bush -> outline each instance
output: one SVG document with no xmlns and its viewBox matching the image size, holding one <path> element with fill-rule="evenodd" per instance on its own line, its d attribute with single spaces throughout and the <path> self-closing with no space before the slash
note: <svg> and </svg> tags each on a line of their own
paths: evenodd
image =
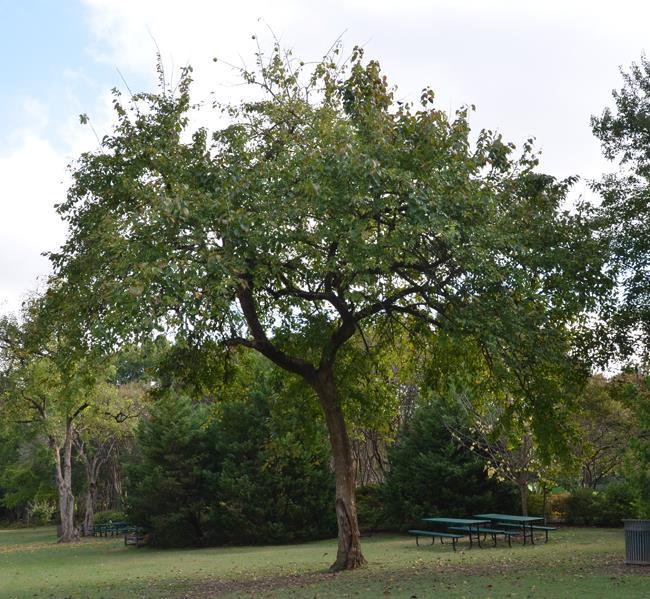
<svg viewBox="0 0 650 599">
<path fill-rule="evenodd" d="M 554 522 L 567 522 L 568 518 L 568 502 L 570 497 L 570 493 L 557 493 L 549 496 L 549 502 L 550 520 Z"/>
<path fill-rule="evenodd" d="M 140 454 L 127 469 L 128 513 L 134 523 L 149 528 L 151 545 L 173 547 L 227 543 L 280 543 L 321 538 L 335 534 L 336 526 L 333 504 L 334 486 L 324 434 L 308 440 L 302 433 L 302 422 L 309 416 L 298 409 L 291 413 L 271 412 L 269 398 L 273 394 L 253 393 L 245 399 L 222 401 L 216 415 L 210 414 L 207 406 L 193 404 L 190 400 L 171 396 L 160 399 L 151 411 L 150 417 L 140 425 L 137 435 Z"/>
<path fill-rule="evenodd" d="M 605 526 L 622 526 L 622 519 L 635 517 L 635 495 L 633 490 L 627 483 L 612 483 L 600 492 L 584 488 L 578 490 L 567 496 L 565 502 L 566 508 L 565 519 L 569 524 Z"/>
<path fill-rule="evenodd" d="M 222 405 L 222 413 L 215 430 L 215 449 L 219 459 L 213 492 L 219 501 L 210 514 L 211 541 L 237 543 L 283 543 L 328 537 L 336 533 L 335 513 L 333 504 L 334 482 L 329 465 L 329 454 L 323 437 L 315 441 L 301 438 L 302 420 L 303 416 L 299 411 L 271 414 L 267 400 L 260 394 L 247 401 L 236 401 Z"/>
<path fill-rule="evenodd" d="M 124 513 L 120 511 L 110 510 L 102 511 L 94 513 L 94 524 L 96 525 L 105 524 L 110 522 L 114 522 L 125 521 L 126 517 Z"/>
<path fill-rule="evenodd" d="M 444 409 L 439 403 L 432 403 L 418 409 L 412 417 L 399 442 L 389 450 L 390 469 L 383 489 L 383 497 L 388 525 L 398 529 L 421 525 L 421 518 L 429 516 L 461 517 L 481 512 L 491 512 L 514 513 L 518 508 L 517 494 L 513 487 L 488 476 L 485 462 L 477 455 L 457 443 L 443 424 Z"/>
<path fill-rule="evenodd" d="M 566 502 L 566 511 L 567 520 L 570 524 L 585 525 L 592 525 L 598 522 L 602 509 L 602 497 L 591 489 L 583 488 L 577 490 L 570 495 Z"/>
<path fill-rule="evenodd" d="M 599 524 L 605 526 L 622 526 L 622 520 L 628 518 L 634 518 L 636 514 L 635 511 L 635 494 L 632 488 L 626 483 L 612 483 L 603 490 L 603 502 L 599 519 Z"/>
<path fill-rule="evenodd" d="M 214 470 L 213 458 L 210 454 L 206 411 L 204 407 L 194 406 L 189 399 L 168 395 L 157 401 L 151 410 L 149 418 L 141 422 L 136 434 L 140 453 L 127 468 L 127 481 L 128 491 L 127 512 L 132 522 L 151 531 L 151 544 L 166 547 L 176 547 L 202 544 L 204 535 L 203 524 L 205 513 L 212 498 L 209 482 L 211 474 Z"/>
<path fill-rule="evenodd" d="M 386 518 L 384 513 L 383 496 L 383 488 L 379 485 L 367 485 L 356 490 L 356 503 L 359 526 L 361 532 L 376 532 L 385 528 L 385 524 Z"/>
<path fill-rule="evenodd" d="M 40 500 L 36 499 L 29 503 L 28 511 L 29 521 L 32 526 L 37 526 L 49 524 L 53 519 L 57 511 L 57 503 L 54 501 L 46 499 Z"/>
</svg>

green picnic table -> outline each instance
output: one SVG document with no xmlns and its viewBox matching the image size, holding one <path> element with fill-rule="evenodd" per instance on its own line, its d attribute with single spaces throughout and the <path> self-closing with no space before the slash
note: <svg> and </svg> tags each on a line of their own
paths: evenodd
<svg viewBox="0 0 650 599">
<path fill-rule="evenodd" d="M 469 537 L 470 547 L 471 548 L 473 544 L 473 537 L 475 534 L 479 547 L 481 547 L 480 532 L 481 525 L 485 525 L 485 520 L 477 519 L 450 518 L 438 517 L 432 517 L 430 518 L 423 518 L 423 521 L 430 523 L 442 525 L 448 527 L 463 527 L 466 531 Z"/>
<path fill-rule="evenodd" d="M 502 524 L 520 527 L 523 535 L 523 543 L 525 546 L 527 537 L 530 537 L 531 543 L 535 544 L 533 533 L 535 522 L 543 521 L 543 517 L 529 516 L 521 516 L 509 514 L 488 513 L 486 514 L 477 514 L 473 516 L 476 518 L 481 518 L 490 522 L 494 525 Z M 537 526 L 538 529 L 547 528 Z"/>
</svg>

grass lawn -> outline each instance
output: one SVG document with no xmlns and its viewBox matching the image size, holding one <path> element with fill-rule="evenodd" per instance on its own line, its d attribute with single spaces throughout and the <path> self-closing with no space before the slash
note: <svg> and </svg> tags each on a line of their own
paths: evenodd
<svg viewBox="0 0 650 599">
<path fill-rule="evenodd" d="M 0 598 L 52 597 L 97 598 L 143 597 L 196 598 L 220 596 L 293 597 L 429 597 L 440 593 L 449 597 L 592 597 L 650 597 L 650 568 L 623 566 L 623 530 L 595 529 L 563 529 L 555 533 L 548 544 L 490 548 L 469 550 L 461 544 L 456 554 L 448 545 L 423 545 L 417 548 L 414 539 L 406 536 L 382 535 L 364 539 L 364 552 L 369 562 L 366 568 L 336 575 L 326 574 L 326 568 L 334 558 L 336 547 L 334 540 L 287 546 L 220 548 L 196 550 L 156 550 L 123 546 L 121 539 L 89 539 L 73 545 L 54 544 L 54 528 L 0 530 Z"/>
</svg>

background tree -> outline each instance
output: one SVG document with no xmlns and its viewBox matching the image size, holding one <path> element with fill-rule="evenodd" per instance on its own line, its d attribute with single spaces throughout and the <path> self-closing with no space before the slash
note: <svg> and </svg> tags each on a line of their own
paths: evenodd
<svg viewBox="0 0 650 599">
<path fill-rule="evenodd" d="M 389 450 L 390 468 L 381 492 L 387 521 L 401 529 L 421 523 L 421 518 L 434 515 L 464 517 L 470 514 L 494 510 L 497 505 L 506 512 L 514 510 L 517 503 L 517 495 L 513 486 L 488 475 L 488 463 L 479 455 L 458 441 L 444 424 L 445 419 L 457 419 L 456 431 L 464 426 L 461 414 L 457 410 L 455 415 L 443 402 L 430 400 L 417 409 L 412 419 L 407 422 L 398 442 Z"/>
<path fill-rule="evenodd" d="M 39 355 L 29 344 L 28 325 L 19 326 L 17 322 L 5 317 L 0 324 L 3 339 L 0 378 L 0 407 L 5 417 L 16 423 L 34 428 L 47 442 L 52 453 L 58 496 L 61 524 L 59 542 L 69 542 L 78 539 L 78 531 L 74 522 L 74 498 L 72 482 L 73 448 L 77 422 L 88 407 L 88 394 L 92 386 L 92 376 L 84 362 L 70 363 L 65 369 L 52 357 L 57 355 L 52 347 L 44 348 Z"/>
<path fill-rule="evenodd" d="M 618 162 L 619 172 L 607 174 L 598 182 L 593 182 L 593 187 L 602 197 L 601 214 L 608 226 L 608 241 L 613 250 L 613 259 L 618 272 L 622 290 L 622 296 L 617 316 L 614 320 L 618 330 L 617 342 L 624 354 L 647 352 L 650 347 L 650 63 L 643 54 L 640 61 L 632 64 L 628 71 L 622 71 L 623 87 L 613 93 L 615 109 L 606 108 L 601 115 L 592 117 L 593 132 L 601 142 L 604 154 L 607 159 Z"/>
<path fill-rule="evenodd" d="M 128 492 L 127 511 L 132 521 L 153 531 L 153 543 L 164 546 L 180 546 L 201 544 L 204 540 L 204 526 L 205 512 L 209 503 L 219 501 L 212 493 L 209 485 L 214 459 L 210 452 L 209 437 L 207 432 L 208 412 L 205 406 L 192 406 L 190 399 L 167 394 L 161 398 L 152 406 L 150 416 L 141 421 L 137 431 L 138 450 L 127 469 Z"/>
<path fill-rule="evenodd" d="M 120 386 L 106 382 L 96 385 L 92 392 L 92 403 L 86 411 L 83 420 L 76 427 L 74 443 L 77 456 L 83 465 L 85 474 L 85 500 L 83 530 L 85 535 L 91 534 L 94 524 L 94 515 L 97 507 L 100 477 L 103 468 L 111 462 L 119 448 L 128 439 L 133 437 L 134 431 L 147 389 L 137 382 L 132 382 Z"/>
<path fill-rule="evenodd" d="M 345 66 L 337 66 L 338 48 L 313 68 L 275 48 L 268 58 L 258 54 L 256 71 L 241 71 L 245 82 L 256 88 L 256 99 L 236 106 L 216 106 L 231 123 L 212 134 L 202 128 L 190 133 L 190 69 L 186 69 L 174 94 L 162 79 L 160 92 L 134 95 L 129 106 L 114 97 L 118 123 L 97 152 L 85 153 L 73 167 L 73 185 L 59 211 L 69 226 L 69 236 L 61 251 L 51 255 L 56 272 L 50 291 L 51 309 L 62 318 L 67 336 L 105 347 L 168 330 L 190 345 L 214 340 L 254 349 L 282 368 L 302 378 L 316 394 L 327 423 L 335 473 L 339 547 L 333 569 L 353 568 L 363 563 L 354 496 L 354 465 L 346 418 L 347 398 L 340 394 L 336 360 L 345 344 L 377 320 L 415 319 L 429 326 L 477 337 L 485 351 L 517 365 L 529 384 L 535 377 L 535 356 L 552 352 L 555 333 L 570 323 L 578 330 L 579 317 L 609 284 L 602 276 L 600 249 L 582 205 L 567 213 L 560 208 L 569 184 L 534 172 L 537 162 L 526 143 L 521 158 L 495 132 L 483 131 L 471 137 L 466 108 L 451 117 L 433 106 L 433 92 L 424 89 L 419 107 L 397 101 L 376 61 L 364 63 L 359 48 Z M 541 427 L 553 404 L 547 402 L 534 416 L 532 425 Z"/>
<path fill-rule="evenodd" d="M 580 437 L 580 442 L 576 445 L 575 456 L 581 471 L 580 486 L 588 488 L 596 489 L 609 477 L 620 475 L 629 450 L 630 440 L 640 436 L 639 420 L 631 409 L 630 402 L 621 391 L 621 386 L 625 385 L 627 377 L 619 375 L 608 380 L 601 376 L 593 376 L 580 398 L 576 418 L 576 424 Z"/>
<path fill-rule="evenodd" d="M 16 425 L 10 420 L 4 420 L 0 425 L 0 520 L 20 522 L 29 525 L 50 523 L 50 516 L 57 511 L 57 493 L 53 478 L 53 470 L 52 457 L 46 442 L 38 433 Z"/>
<path fill-rule="evenodd" d="M 321 538 L 334 532 L 335 524 L 331 509 L 333 478 L 326 449 L 326 433 L 312 396 L 304 386 L 300 389 L 279 370 L 260 360 L 239 356 L 227 388 L 215 390 L 201 401 L 193 401 L 166 389 L 156 401 L 138 428 L 138 454 L 128 469 L 129 513 L 132 520 L 150 529 L 152 543 L 163 546 L 201 545 L 219 543 L 285 542 Z M 301 394 L 287 401 L 286 393 Z"/>
</svg>

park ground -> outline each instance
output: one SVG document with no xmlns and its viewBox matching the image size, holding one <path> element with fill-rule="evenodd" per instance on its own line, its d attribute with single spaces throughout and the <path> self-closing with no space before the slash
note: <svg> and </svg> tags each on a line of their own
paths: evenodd
<svg viewBox="0 0 650 599">
<path fill-rule="evenodd" d="M 461 545 L 455 554 L 449 546 L 423 544 L 418 549 L 413 538 L 396 535 L 378 535 L 365 538 L 363 545 L 369 564 L 360 570 L 332 575 L 325 570 L 334 557 L 336 545 L 333 540 L 283 546 L 229 547 L 189 550 L 157 550 L 146 548 L 125 547 L 121 539 L 92 538 L 72 545 L 56 545 L 54 528 L 0 530 L 0 598 L 123 598 L 144 597 L 167 598 L 242 597 L 429 597 L 441 595 L 448 597 L 567 597 L 650 597 L 650 567 L 624 566 L 623 531 L 615 529 L 563 529 L 554 534 L 548 544 L 478 549 L 470 550 Z"/>
</svg>

